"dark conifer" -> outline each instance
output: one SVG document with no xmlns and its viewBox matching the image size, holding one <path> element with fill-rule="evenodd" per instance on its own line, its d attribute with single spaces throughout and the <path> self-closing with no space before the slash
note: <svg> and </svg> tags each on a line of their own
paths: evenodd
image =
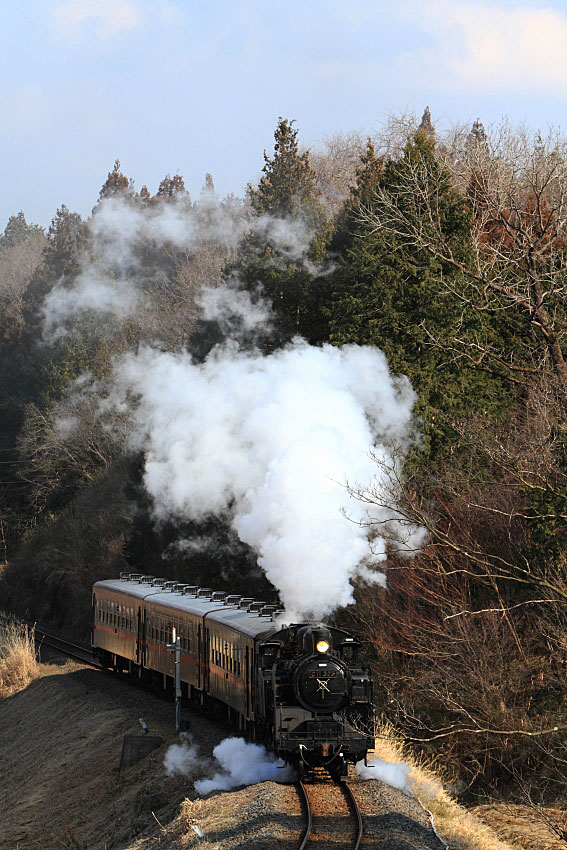
<svg viewBox="0 0 567 850">
<path fill-rule="evenodd" d="M 318 196 L 314 173 L 310 165 L 308 152 L 299 152 L 298 133 L 293 121 L 280 118 L 274 134 L 275 143 L 273 157 L 264 152 L 263 173 L 257 187 L 248 186 L 248 198 L 253 211 L 258 215 L 285 220 L 284 228 L 294 240 L 294 233 L 309 241 L 303 251 L 288 252 L 270 236 L 270 228 L 247 238 L 241 248 L 238 268 L 242 281 L 251 290 L 260 290 L 271 299 L 276 317 L 277 342 L 282 343 L 296 335 L 305 336 L 311 343 L 324 339 L 323 320 L 320 308 L 319 282 L 313 276 L 313 266 L 324 259 L 327 234 L 326 217 Z"/>
<path fill-rule="evenodd" d="M 120 170 L 120 161 L 116 158 L 112 172 L 108 173 L 107 178 L 100 191 L 99 196 L 99 202 L 107 198 L 119 195 L 133 195 L 133 181 L 129 180 Z"/>
<path fill-rule="evenodd" d="M 189 200 L 189 194 L 186 190 L 183 177 L 179 174 L 175 174 L 172 178 L 168 173 L 160 183 L 156 197 L 156 198 L 162 200 L 178 200 L 182 198 Z"/>
<path fill-rule="evenodd" d="M 431 116 L 431 114 L 428 106 L 426 106 L 419 125 L 417 132 L 421 133 L 430 138 L 434 138 L 435 134 L 435 131 Z"/>
</svg>

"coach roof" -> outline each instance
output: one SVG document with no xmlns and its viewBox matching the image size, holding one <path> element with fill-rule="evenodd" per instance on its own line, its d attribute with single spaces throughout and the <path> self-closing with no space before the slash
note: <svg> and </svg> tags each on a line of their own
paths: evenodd
<svg viewBox="0 0 567 850">
<path fill-rule="evenodd" d="M 125 580 L 111 579 L 95 583 L 93 590 L 98 588 L 115 592 L 166 608 L 199 616 L 207 615 L 207 620 L 215 622 L 237 630 L 253 638 L 265 632 L 274 632 L 280 630 L 270 619 L 224 603 L 220 601 L 213 601 L 209 598 L 199 598 L 165 590 L 160 586 Z"/>
</svg>

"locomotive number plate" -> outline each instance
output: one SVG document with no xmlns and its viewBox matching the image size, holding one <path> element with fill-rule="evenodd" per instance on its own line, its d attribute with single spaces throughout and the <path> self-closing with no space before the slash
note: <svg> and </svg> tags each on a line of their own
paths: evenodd
<svg viewBox="0 0 567 850">
<path fill-rule="evenodd" d="M 314 679 L 328 679 L 335 678 L 337 674 L 335 670 L 318 670 L 316 671 L 311 671 L 309 674 L 309 678 Z"/>
</svg>

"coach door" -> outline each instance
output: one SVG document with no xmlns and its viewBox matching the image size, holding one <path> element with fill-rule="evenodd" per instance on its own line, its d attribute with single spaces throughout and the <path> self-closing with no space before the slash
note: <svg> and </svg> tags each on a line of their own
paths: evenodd
<svg viewBox="0 0 567 850">
<path fill-rule="evenodd" d="M 145 662 L 145 631 L 142 616 L 142 610 L 140 605 L 137 612 L 137 626 L 136 649 L 136 663 L 139 665 L 144 666 Z M 144 616 L 145 614 L 145 608 L 144 610 Z"/>
<path fill-rule="evenodd" d="M 203 674 L 203 689 L 207 692 L 209 692 L 210 686 L 210 660 L 211 656 L 210 649 L 210 636 L 209 629 L 205 627 L 205 654 Z"/>
<path fill-rule="evenodd" d="M 250 672 L 250 653 L 249 648 L 250 647 L 246 646 L 245 659 L 245 681 L 246 703 L 246 717 L 249 718 L 250 716 L 250 706 L 251 702 L 250 683 L 251 679 Z"/>
<path fill-rule="evenodd" d="M 94 647 L 94 634 L 96 626 L 96 617 L 97 613 L 96 604 L 96 595 L 94 592 L 92 595 L 92 609 L 91 630 L 90 628 L 91 636 L 90 645 Z"/>
<path fill-rule="evenodd" d="M 198 646 L 197 653 L 197 680 L 198 688 L 201 689 L 202 688 L 203 666 L 203 660 L 202 637 L 202 627 L 199 623 L 197 634 L 197 642 Z"/>
</svg>

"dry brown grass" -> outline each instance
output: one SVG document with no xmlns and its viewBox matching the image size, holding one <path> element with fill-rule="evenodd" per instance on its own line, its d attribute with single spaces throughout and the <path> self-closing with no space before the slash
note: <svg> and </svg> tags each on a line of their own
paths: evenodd
<svg viewBox="0 0 567 850">
<path fill-rule="evenodd" d="M 34 679 L 40 675 L 40 668 L 35 647 L 33 631 L 24 625 L 11 623 L 0 628 L 0 698 L 8 696 L 24 688 Z"/>
<path fill-rule="evenodd" d="M 375 754 L 384 761 L 391 763 L 404 762 L 412 767 L 408 777 L 413 791 L 423 805 L 433 815 L 435 827 L 439 833 L 452 850 L 516 850 L 520 846 L 503 840 L 485 823 L 471 812 L 459 805 L 442 786 L 442 782 L 435 772 L 421 764 L 409 753 L 389 728 L 381 728 L 376 739 Z"/>
</svg>

